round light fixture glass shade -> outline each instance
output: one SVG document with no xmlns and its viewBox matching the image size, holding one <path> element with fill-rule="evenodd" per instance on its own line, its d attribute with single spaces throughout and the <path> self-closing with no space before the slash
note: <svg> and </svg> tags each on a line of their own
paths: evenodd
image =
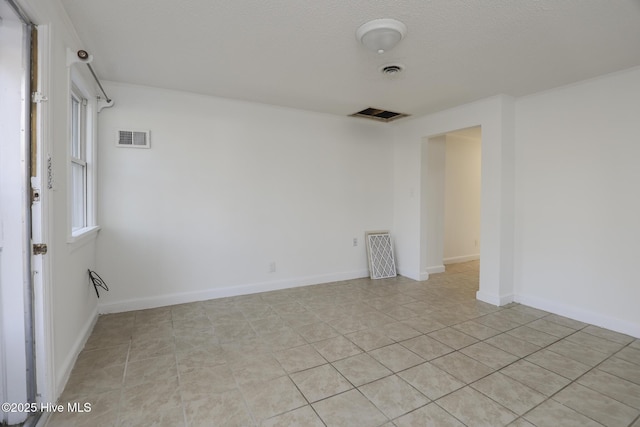
<svg viewBox="0 0 640 427">
<path fill-rule="evenodd" d="M 395 47 L 402 39 L 405 35 L 407 30 L 406 26 L 401 22 L 394 19 L 377 19 L 368 22 L 362 25 L 357 29 L 356 34 L 357 39 L 367 48 L 373 51 L 381 54 Z"/>
</svg>

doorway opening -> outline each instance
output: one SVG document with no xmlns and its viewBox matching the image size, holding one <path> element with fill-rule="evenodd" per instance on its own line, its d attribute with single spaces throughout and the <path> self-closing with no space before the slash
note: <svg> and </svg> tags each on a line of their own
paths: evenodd
<svg viewBox="0 0 640 427">
<path fill-rule="evenodd" d="M 465 267 L 457 264 L 480 260 L 481 198 L 481 166 L 482 162 L 481 143 L 481 126 L 475 126 L 431 137 L 422 146 L 422 163 L 425 167 L 423 175 L 425 228 L 426 250 L 426 274 L 440 273 L 450 269 L 459 269 Z"/>
</svg>

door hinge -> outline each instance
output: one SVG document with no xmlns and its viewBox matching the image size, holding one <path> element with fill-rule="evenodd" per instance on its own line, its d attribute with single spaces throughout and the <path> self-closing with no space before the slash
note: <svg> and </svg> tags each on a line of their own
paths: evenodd
<svg viewBox="0 0 640 427">
<path fill-rule="evenodd" d="M 41 243 L 37 244 L 33 244 L 33 254 L 36 255 L 42 255 L 46 254 L 48 249 L 47 244 Z"/>
<path fill-rule="evenodd" d="M 32 95 L 32 102 L 35 103 L 39 103 L 48 101 L 48 97 L 43 95 L 41 92 L 33 92 Z"/>
</svg>

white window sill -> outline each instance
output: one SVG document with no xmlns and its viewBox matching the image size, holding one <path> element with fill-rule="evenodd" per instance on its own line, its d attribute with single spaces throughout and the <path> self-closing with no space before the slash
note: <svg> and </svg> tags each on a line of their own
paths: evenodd
<svg viewBox="0 0 640 427">
<path fill-rule="evenodd" d="M 81 247 L 90 242 L 94 242 L 100 229 L 100 226 L 89 226 L 71 233 L 67 240 L 67 243 L 71 251 L 73 251 Z"/>
</svg>

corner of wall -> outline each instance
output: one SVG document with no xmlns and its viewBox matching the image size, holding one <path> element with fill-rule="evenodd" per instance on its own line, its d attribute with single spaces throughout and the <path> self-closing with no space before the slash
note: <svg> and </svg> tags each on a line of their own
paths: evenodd
<svg viewBox="0 0 640 427">
<path fill-rule="evenodd" d="M 476 299 L 496 306 L 503 306 L 508 304 L 514 301 L 514 295 L 510 294 L 500 295 L 498 296 L 480 291 L 477 291 L 476 295 Z"/>
<path fill-rule="evenodd" d="M 68 381 L 73 368 L 78 357 L 85 345 L 93 330 L 98 318 L 98 307 L 96 306 L 93 311 L 88 322 L 85 324 L 69 352 L 67 358 L 60 364 L 58 369 L 55 374 L 55 400 L 57 400 L 63 391 Z"/>
<path fill-rule="evenodd" d="M 432 274 L 436 274 L 445 272 L 445 266 L 443 265 L 437 265 L 433 266 L 427 267 L 426 271 L 428 275 Z"/>
<path fill-rule="evenodd" d="M 640 339 L 640 324 L 631 322 L 608 316 L 607 315 L 560 302 L 525 294 L 516 294 L 513 301 L 529 306 L 597 326 L 608 329 Z"/>
</svg>

